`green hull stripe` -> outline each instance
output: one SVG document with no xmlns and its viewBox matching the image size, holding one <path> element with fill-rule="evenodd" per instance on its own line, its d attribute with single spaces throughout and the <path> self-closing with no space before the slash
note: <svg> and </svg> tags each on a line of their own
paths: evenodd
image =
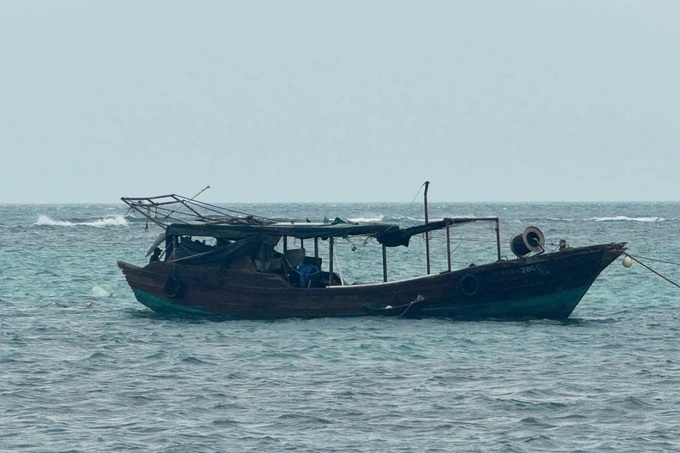
<svg viewBox="0 0 680 453">
<path fill-rule="evenodd" d="M 172 303 L 152 295 L 139 290 L 133 290 L 135 297 L 140 303 L 157 312 L 166 313 L 186 313 L 200 315 L 210 315 L 213 313 L 200 309 Z"/>
<path fill-rule="evenodd" d="M 453 306 L 441 306 L 425 307 L 419 314 L 420 316 L 451 317 L 484 317 L 513 318 L 534 317 L 560 319 L 567 318 L 587 291 L 588 287 L 547 295 L 535 297 L 528 299 L 478 303 L 473 302 L 469 304 L 459 303 Z M 136 298 L 140 303 L 157 312 L 169 314 L 189 314 L 205 316 L 215 316 L 216 313 L 197 308 L 172 303 L 142 291 L 133 289 Z M 326 313 L 319 312 L 318 317 L 330 316 Z M 306 317 L 316 317 L 316 315 L 305 313 Z M 371 315 L 367 312 L 361 314 L 355 313 L 352 315 Z M 261 313 L 262 318 L 266 318 L 266 313 Z"/>
</svg>

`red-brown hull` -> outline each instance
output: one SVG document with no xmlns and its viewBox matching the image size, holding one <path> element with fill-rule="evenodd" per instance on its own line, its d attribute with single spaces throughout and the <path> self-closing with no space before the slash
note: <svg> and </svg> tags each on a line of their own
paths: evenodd
<svg viewBox="0 0 680 453">
<path fill-rule="evenodd" d="M 339 317 L 391 314 L 409 316 L 521 318 L 530 317 L 561 319 L 568 317 L 600 273 L 625 250 L 624 244 L 615 243 L 568 249 L 553 253 L 537 255 L 530 258 L 503 261 L 401 281 L 364 285 L 334 286 L 319 288 L 301 288 L 292 286 L 282 275 L 247 269 L 221 270 L 217 267 L 187 266 L 155 261 L 143 267 L 118 262 L 138 301 L 158 312 L 181 313 L 252 319 Z"/>
</svg>

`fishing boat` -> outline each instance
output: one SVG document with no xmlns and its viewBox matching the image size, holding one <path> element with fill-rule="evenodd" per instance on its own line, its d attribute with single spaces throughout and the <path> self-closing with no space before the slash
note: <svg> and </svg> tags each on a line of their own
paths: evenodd
<svg viewBox="0 0 680 453">
<path fill-rule="evenodd" d="M 324 219 L 318 222 L 264 217 L 241 212 L 174 194 L 138 198 L 123 197 L 122 201 L 143 221 L 159 226 L 162 231 L 149 249 L 144 265 L 117 262 L 137 300 L 158 313 L 238 319 L 267 319 L 374 316 L 425 317 L 516 319 L 534 318 L 565 319 L 569 316 L 603 270 L 625 252 L 625 243 L 611 243 L 571 247 L 563 241 L 553 250 L 546 250 L 545 237 L 540 229 L 532 226 L 510 236 L 509 245 L 514 257 L 510 259 L 502 255 L 499 217 L 447 217 L 432 221 L 427 217 L 427 182 L 425 188 L 425 222 L 404 227 L 393 223 L 357 222 Z M 452 267 L 451 229 L 487 222 L 495 233 L 495 249 L 489 263 Z M 369 283 L 345 281 L 337 265 L 337 247 L 340 242 L 354 245 L 372 243 L 377 255 L 372 258 L 373 268 L 382 263 L 382 275 Z M 391 279 L 387 259 L 392 250 L 407 248 L 415 236 L 425 240 L 425 267 L 421 276 Z M 445 255 L 445 268 L 437 273 L 430 269 L 432 250 Z M 431 238 L 437 236 L 444 242 L 437 247 L 430 247 Z"/>
</svg>

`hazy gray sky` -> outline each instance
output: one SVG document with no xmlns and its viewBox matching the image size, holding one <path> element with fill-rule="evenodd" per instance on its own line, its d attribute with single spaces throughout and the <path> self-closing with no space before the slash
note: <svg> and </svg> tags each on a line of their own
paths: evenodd
<svg viewBox="0 0 680 453">
<path fill-rule="evenodd" d="M 424 181 L 431 180 L 429 199 L 443 201 L 591 201 L 680 200 L 680 2 L 676 1 L 132 1 L 0 1 L 0 146 L 3 172 L 0 181 L 0 203 L 117 202 L 120 197 L 176 193 L 191 196 L 210 183 L 201 200 L 217 202 L 360 201 L 411 201 Z"/>
</svg>

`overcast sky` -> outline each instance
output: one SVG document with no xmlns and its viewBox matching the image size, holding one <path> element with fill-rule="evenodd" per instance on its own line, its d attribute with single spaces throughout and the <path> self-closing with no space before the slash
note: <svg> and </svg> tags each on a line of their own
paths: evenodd
<svg viewBox="0 0 680 453">
<path fill-rule="evenodd" d="M 210 185 L 200 199 L 211 202 L 292 202 L 411 201 L 425 180 L 431 181 L 429 199 L 446 201 L 679 201 L 680 189 L 680 1 L 224 1 L 66 1 L 0 1 L 0 203 L 117 202 L 120 197 L 177 193 L 190 196 Z"/>
</svg>

